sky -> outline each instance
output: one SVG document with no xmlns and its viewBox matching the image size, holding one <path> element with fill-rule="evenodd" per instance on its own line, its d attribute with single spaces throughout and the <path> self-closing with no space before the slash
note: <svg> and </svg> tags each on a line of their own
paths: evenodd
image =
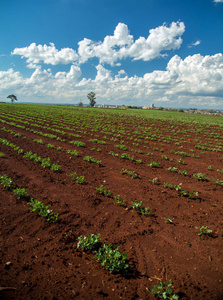
<svg viewBox="0 0 223 300">
<path fill-rule="evenodd" d="M 149 106 L 153 103 L 155 107 L 176 108 L 223 109 L 223 0 L 38 0 L 0 0 L 0 101 L 8 101 L 7 97 L 10 93 L 16 95 L 20 103 L 31 102 L 35 103 L 76 104 L 80 102 L 84 104 L 90 104 L 86 94 L 92 91 L 96 94 L 96 100 L 97 104 Z"/>
</svg>

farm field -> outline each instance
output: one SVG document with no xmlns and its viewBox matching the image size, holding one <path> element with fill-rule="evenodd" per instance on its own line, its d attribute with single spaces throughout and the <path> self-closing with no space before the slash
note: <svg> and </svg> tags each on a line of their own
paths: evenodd
<svg viewBox="0 0 223 300">
<path fill-rule="evenodd" d="M 98 109 L 40 105 L 0 104 L 0 236 L 1 246 L 0 296 L 4 299 L 156 299 L 154 287 L 172 281 L 172 291 L 167 299 L 223 299 L 223 117 L 195 115 L 172 112 L 132 110 Z M 84 249 L 84 243 L 90 235 L 94 235 L 88 244 Z M 105 252 L 106 244 L 110 254 Z M 111 258 L 115 252 L 116 258 Z"/>
</svg>

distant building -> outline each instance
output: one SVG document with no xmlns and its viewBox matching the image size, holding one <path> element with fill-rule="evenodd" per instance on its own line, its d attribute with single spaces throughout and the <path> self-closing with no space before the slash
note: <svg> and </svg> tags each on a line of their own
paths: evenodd
<svg viewBox="0 0 223 300">
<path fill-rule="evenodd" d="M 151 106 L 150 107 L 146 106 L 143 106 L 142 109 L 156 109 L 154 105 L 155 104 L 151 104 Z"/>
</svg>

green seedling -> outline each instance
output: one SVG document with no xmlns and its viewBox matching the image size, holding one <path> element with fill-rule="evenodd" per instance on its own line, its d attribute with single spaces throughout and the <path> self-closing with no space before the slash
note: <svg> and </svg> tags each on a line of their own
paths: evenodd
<svg viewBox="0 0 223 300">
<path fill-rule="evenodd" d="M 61 166 L 57 164 L 52 164 L 50 168 L 52 171 L 60 171 L 61 170 Z"/>
<path fill-rule="evenodd" d="M 11 186 L 13 182 L 12 179 L 5 174 L 1 175 L 0 176 L 0 182 L 7 191 Z"/>
<path fill-rule="evenodd" d="M 174 217 L 170 218 L 164 217 L 165 222 L 168 223 L 173 224 Z"/>
<path fill-rule="evenodd" d="M 23 154 L 24 152 L 24 150 L 23 149 L 19 149 L 18 152 L 18 154 Z"/>
<path fill-rule="evenodd" d="M 69 176 L 72 180 L 76 180 L 77 174 L 76 173 L 72 171 L 69 175 Z"/>
<path fill-rule="evenodd" d="M 101 141 L 97 139 L 91 139 L 88 141 L 95 143 L 103 145 L 107 144 L 106 143 L 105 141 Z"/>
<path fill-rule="evenodd" d="M 117 157 L 119 156 L 119 154 L 112 151 L 111 151 L 107 154 Z"/>
<path fill-rule="evenodd" d="M 121 254 L 119 250 L 120 247 L 115 246 L 110 244 L 108 245 L 103 244 L 99 249 L 99 250 L 94 252 L 95 254 L 95 258 L 99 260 L 103 266 L 107 269 L 112 273 L 124 273 L 124 275 L 129 267 L 129 265 L 130 264 L 126 263 L 127 254 L 125 253 Z"/>
<path fill-rule="evenodd" d="M 194 175 L 193 173 L 193 178 L 194 176 L 197 180 L 202 181 L 209 181 L 208 175 L 207 177 L 205 174 L 199 173 L 195 173 Z"/>
<path fill-rule="evenodd" d="M 135 160 L 135 162 L 141 164 L 142 163 L 142 159 L 139 159 Z"/>
<path fill-rule="evenodd" d="M 198 197 L 198 192 L 194 191 L 189 191 L 188 194 L 188 198 L 191 199 L 197 199 Z"/>
<path fill-rule="evenodd" d="M 153 178 L 152 180 L 150 180 L 153 184 L 157 184 L 158 180 L 158 177 Z"/>
<path fill-rule="evenodd" d="M 93 157 L 89 156 L 85 156 L 83 159 L 83 160 L 93 163 L 99 164 L 99 165 L 103 162 L 101 160 L 97 160 L 92 156 Z"/>
<path fill-rule="evenodd" d="M 71 141 L 68 143 L 75 145 L 79 147 L 85 147 L 85 143 L 80 141 Z"/>
<path fill-rule="evenodd" d="M 136 171 L 130 171 L 126 169 L 123 168 L 120 172 L 122 174 L 127 174 L 131 176 L 131 177 L 135 179 L 136 178 L 140 178 L 140 176 L 136 173 L 134 172 Z"/>
<path fill-rule="evenodd" d="M 106 190 L 106 189 L 102 184 L 99 188 L 95 188 L 95 190 L 99 192 L 100 194 L 106 197 L 112 196 L 111 195 L 111 194 L 110 190 Z"/>
<path fill-rule="evenodd" d="M 136 202 L 138 201 L 134 201 L 133 203 L 132 201 L 132 205 L 131 208 L 136 210 L 139 211 L 141 210 L 142 205 L 142 201 Z"/>
<path fill-rule="evenodd" d="M 32 198 L 31 197 L 30 202 L 26 203 L 28 204 L 32 207 L 29 209 L 33 212 L 37 212 L 38 214 L 39 215 L 45 218 L 46 218 L 47 221 L 53 223 L 57 221 L 58 219 L 59 214 L 58 213 L 56 214 L 53 213 L 53 210 L 49 209 L 50 206 L 45 206 L 42 202 Z"/>
<path fill-rule="evenodd" d="M 13 183 L 12 179 L 5 174 L 1 175 L 0 176 L 0 182 L 7 191 L 11 186 L 12 182 Z"/>
<path fill-rule="evenodd" d="M 160 164 L 160 162 L 153 161 L 148 164 L 149 167 L 153 167 L 157 168 Z"/>
<path fill-rule="evenodd" d="M 33 141 L 39 144 L 43 144 L 43 140 L 41 139 L 34 139 Z"/>
<path fill-rule="evenodd" d="M 142 201 L 136 202 L 138 201 L 134 201 L 133 203 L 132 201 L 132 205 L 131 208 L 134 209 L 140 213 L 144 215 L 149 215 L 151 212 L 152 211 L 148 208 L 150 207 L 148 207 L 143 208 L 142 205 Z"/>
<path fill-rule="evenodd" d="M 84 175 L 80 176 L 77 176 L 76 179 L 76 183 L 81 184 L 85 183 L 84 182 Z"/>
<path fill-rule="evenodd" d="M 0 152 L 0 158 L 3 158 L 7 156 L 2 152 Z"/>
<path fill-rule="evenodd" d="M 67 153 L 75 157 L 79 156 L 78 155 L 78 152 L 75 150 L 67 150 Z"/>
<path fill-rule="evenodd" d="M 41 166 L 44 168 L 50 168 L 51 167 L 50 158 L 44 158 L 43 160 L 42 158 Z"/>
<path fill-rule="evenodd" d="M 126 149 L 128 148 L 124 145 L 115 145 L 115 147 L 120 149 L 124 151 L 128 150 Z"/>
<path fill-rule="evenodd" d="M 196 227 L 195 228 L 197 231 L 199 228 L 199 232 L 198 235 L 200 236 L 204 235 L 208 235 L 212 233 L 212 229 L 211 231 L 210 227 L 206 226 L 201 226 L 200 228 Z"/>
<path fill-rule="evenodd" d="M 176 294 L 173 294 L 173 292 L 171 288 L 172 286 L 172 282 L 171 279 L 168 283 L 164 282 L 160 282 L 160 284 L 153 287 L 153 289 L 147 291 L 150 293 L 154 294 L 155 297 L 159 299 L 174 300 L 178 300 L 179 298 L 180 297 Z"/>
<path fill-rule="evenodd" d="M 97 148 L 91 148 L 92 152 L 93 151 L 101 152 L 101 148 L 95 149 Z"/>
<path fill-rule="evenodd" d="M 175 154 L 185 157 L 191 156 L 189 154 L 183 151 L 177 151 L 173 154 Z"/>
<path fill-rule="evenodd" d="M 120 195 L 116 195 L 118 196 L 114 196 L 114 200 L 115 200 L 114 204 L 119 204 L 121 206 L 126 206 L 126 200 L 120 200 Z"/>
<path fill-rule="evenodd" d="M 181 183 L 177 185 L 173 185 L 175 186 L 173 188 L 177 191 L 181 191 L 182 189 L 182 183 Z"/>
<path fill-rule="evenodd" d="M 218 179 L 212 178 L 212 179 L 214 183 L 219 185 L 222 186 L 223 186 L 223 181 Z"/>
<path fill-rule="evenodd" d="M 77 174 L 72 171 L 69 175 L 71 179 L 76 181 L 76 183 L 81 184 L 85 183 L 84 182 L 84 176 L 77 176 Z"/>
<path fill-rule="evenodd" d="M 149 152 L 145 155 L 149 156 L 153 156 L 153 153 L 151 152 Z"/>
<path fill-rule="evenodd" d="M 178 168 L 174 167 L 170 167 L 166 169 L 170 171 L 173 172 L 177 172 Z"/>
<path fill-rule="evenodd" d="M 169 161 L 173 161 L 173 159 L 169 158 L 165 155 L 162 155 L 162 158 Z"/>
<path fill-rule="evenodd" d="M 17 199 L 26 198 L 26 199 L 30 197 L 30 195 L 25 191 L 28 189 L 24 188 L 15 188 L 13 191 L 14 193 L 17 197 Z"/>
<path fill-rule="evenodd" d="M 180 174 L 185 176 L 189 173 L 188 172 L 186 169 L 182 171 L 177 172 Z"/>
<path fill-rule="evenodd" d="M 56 147 L 55 146 L 51 144 L 47 144 L 47 147 L 52 149 Z"/>
<path fill-rule="evenodd" d="M 101 241 L 100 237 L 100 233 L 96 234 L 98 235 L 93 234 L 89 234 L 89 236 L 82 236 L 82 235 L 79 237 L 78 238 L 77 248 L 80 248 L 80 246 L 83 251 L 92 250 L 94 250 L 97 244 Z"/>
<path fill-rule="evenodd" d="M 164 183 L 164 187 L 167 188 L 168 188 L 172 189 L 173 187 L 173 183 L 167 184 L 169 183 Z"/>
<path fill-rule="evenodd" d="M 185 161 L 181 158 L 178 160 L 177 161 L 177 162 L 182 164 L 185 165 Z"/>
<path fill-rule="evenodd" d="M 126 159 L 132 161 L 134 160 L 134 156 L 130 156 L 129 154 L 125 153 L 121 154 L 119 157 L 122 159 Z"/>
</svg>

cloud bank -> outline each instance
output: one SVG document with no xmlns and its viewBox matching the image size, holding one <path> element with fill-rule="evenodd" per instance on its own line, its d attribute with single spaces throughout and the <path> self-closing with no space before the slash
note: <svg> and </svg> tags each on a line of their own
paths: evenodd
<svg viewBox="0 0 223 300">
<path fill-rule="evenodd" d="M 37 45 L 34 43 L 27 47 L 14 49 L 11 55 L 20 55 L 24 58 L 27 58 L 27 63 L 35 65 L 41 63 L 54 65 L 63 64 L 71 64 L 69 63 L 81 64 L 85 63 L 90 59 L 95 57 L 99 59 L 99 63 L 106 63 L 112 66 L 119 60 L 130 58 L 134 60 L 139 60 L 148 61 L 161 56 L 166 56 L 166 51 L 179 49 L 182 43 L 181 35 L 185 32 L 185 26 L 183 22 L 172 22 L 170 26 L 165 25 L 150 30 L 147 38 L 141 37 L 134 41 L 133 36 L 129 34 L 128 26 L 122 23 L 118 24 L 112 36 L 105 36 L 104 41 L 95 42 L 89 39 L 85 38 L 78 43 L 78 53 L 74 50 L 70 48 L 64 48 L 58 51 L 53 43 L 50 43 L 50 46 L 44 45 Z"/>
<path fill-rule="evenodd" d="M 113 35 L 106 36 L 103 41 L 95 41 L 85 38 L 79 42 L 77 51 L 71 48 L 65 48 L 58 50 L 52 42 L 48 45 L 38 45 L 34 43 L 27 47 L 14 49 L 11 55 L 19 55 L 26 59 L 27 67 L 35 69 L 30 78 L 25 78 L 22 74 L 11 69 L 7 71 L 0 71 L 0 90 L 6 93 L 12 91 L 27 101 L 40 99 L 44 102 L 65 102 L 78 103 L 81 98 L 84 103 L 88 103 L 86 95 L 92 90 L 97 94 L 97 102 L 103 103 L 137 105 L 148 105 L 153 102 L 157 106 L 198 106 L 221 107 L 223 102 L 223 57 L 222 53 L 204 56 L 196 54 L 183 59 L 176 55 L 169 59 L 165 71 L 155 70 L 140 77 L 136 75 L 131 77 L 121 68 L 121 62 L 125 59 L 148 61 L 158 57 L 166 57 L 170 51 L 179 49 L 183 42 L 182 37 L 185 30 L 184 22 L 172 22 L 169 27 L 165 24 L 149 31 L 148 36 L 135 39 L 130 33 L 126 24 L 119 23 L 115 29 Z M 96 74 L 95 78 L 82 78 L 82 65 L 90 62 L 93 57 L 99 60 L 95 66 Z M 70 65 L 69 71 L 53 73 L 48 65 Z M 198 46 L 200 40 L 190 45 Z"/>
</svg>

